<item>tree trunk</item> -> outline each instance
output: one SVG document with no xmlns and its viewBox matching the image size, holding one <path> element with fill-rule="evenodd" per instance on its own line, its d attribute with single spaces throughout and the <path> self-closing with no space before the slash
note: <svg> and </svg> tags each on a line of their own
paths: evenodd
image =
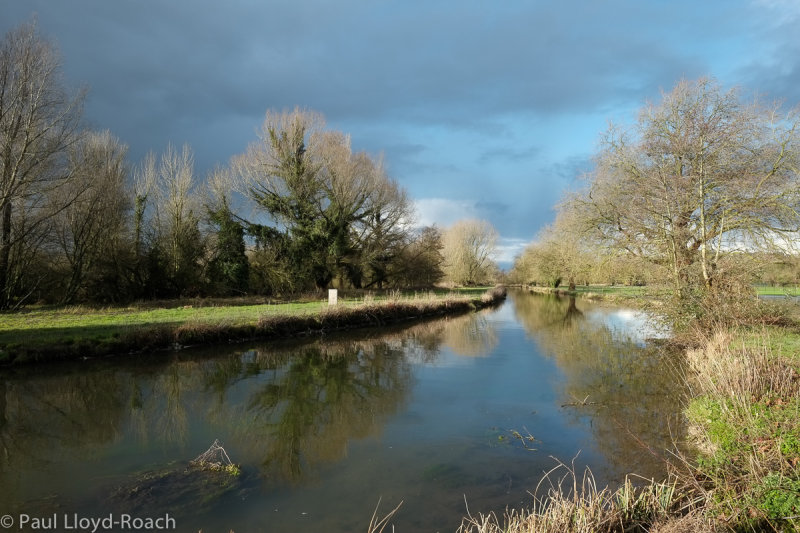
<svg viewBox="0 0 800 533">
<path fill-rule="evenodd" d="M 0 309 L 7 309 L 10 304 L 10 289 L 9 285 L 10 281 L 9 271 L 10 267 L 11 231 L 11 223 L 12 207 L 10 202 L 7 202 L 2 210 L 0 225 Z"/>
<path fill-rule="evenodd" d="M 9 460 L 9 451 L 8 446 L 6 443 L 6 426 L 8 425 L 7 410 L 7 404 L 8 386 L 5 380 L 0 380 L 0 472 L 7 472 Z"/>
<path fill-rule="evenodd" d="M 703 173 L 703 164 L 701 159 L 700 168 L 700 196 L 699 200 L 700 206 L 700 219 L 701 241 L 700 247 L 701 265 L 704 282 L 706 288 L 711 290 L 713 283 L 712 273 L 708 264 L 707 251 L 708 233 L 706 211 L 705 207 L 707 190 L 705 177 Z"/>
</svg>

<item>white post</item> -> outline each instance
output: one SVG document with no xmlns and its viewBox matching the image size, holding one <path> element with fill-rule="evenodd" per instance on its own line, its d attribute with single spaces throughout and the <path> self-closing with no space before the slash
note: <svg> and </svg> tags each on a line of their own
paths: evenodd
<svg viewBox="0 0 800 533">
<path fill-rule="evenodd" d="M 338 293 L 337 289 L 329 289 L 328 294 L 328 302 L 329 306 L 333 306 L 337 305 L 338 299 Z"/>
</svg>

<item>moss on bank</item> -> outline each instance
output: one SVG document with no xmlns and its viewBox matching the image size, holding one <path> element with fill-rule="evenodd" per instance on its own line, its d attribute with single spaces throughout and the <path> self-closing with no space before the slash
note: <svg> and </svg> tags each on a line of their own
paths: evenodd
<svg viewBox="0 0 800 533">
<path fill-rule="evenodd" d="M 381 301 L 367 297 L 360 301 L 348 301 L 331 307 L 319 302 L 283 306 L 278 310 L 269 305 L 234 307 L 194 308 L 190 306 L 173 309 L 138 310 L 131 312 L 121 309 L 93 312 L 83 309 L 64 309 L 45 313 L 41 317 L 33 313 L 5 314 L 0 325 L 0 365 L 75 359 L 115 354 L 137 353 L 202 344 L 283 338 L 319 334 L 332 331 L 389 324 L 395 322 L 469 312 L 499 303 L 506 295 L 505 288 L 497 287 L 477 296 L 471 295 L 423 293 L 408 297 L 397 295 Z"/>
</svg>

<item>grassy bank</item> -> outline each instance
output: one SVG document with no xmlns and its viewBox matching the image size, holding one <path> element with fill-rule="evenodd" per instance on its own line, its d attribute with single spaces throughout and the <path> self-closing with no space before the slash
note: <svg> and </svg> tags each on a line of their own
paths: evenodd
<svg viewBox="0 0 800 533">
<path fill-rule="evenodd" d="M 556 288 L 536 286 L 527 286 L 524 288 L 530 292 L 545 294 L 555 294 L 565 296 L 578 296 L 592 300 L 599 300 L 615 302 L 637 303 L 652 297 L 659 292 L 652 287 L 640 286 L 622 286 L 596 285 L 584 286 L 578 285 L 572 290 L 566 287 L 560 287 Z"/>
<path fill-rule="evenodd" d="M 734 524 L 741 530 L 764 531 L 800 531 L 800 355 L 797 351 L 798 336 L 796 331 L 779 328 L 765 328 L 758 331 L 720 331 L 709 338 L 702 347 L 688 352 L 687 356 L 693 372 L 688 381 L 693 387 L 693 397 L 688 405 L 687 414 L 691 424 L 691 436 L 698 449 L 696 471 L 699 488 L 704 490 L 707 514 L 725 524 Z"/>
<path fill-rule="evenodd" d="M 651 531 L 664 533 L 697 532 L 800 532 L 800 343 L 797 328 L 764 327 L 764 328 L 717 331 L 694 349 L 687 350 L 688 370 L 684 377 L 689 391 L 685 410 L 690 429 L 688 438 L 694 451 L 686 456 L 678 456 L 668 480 L 636 487 L 628 481 L 616 491 L 597 487 L 590 475 L 581 476 L 568 468 L 546 496 L 534 501 L 530 509 L 508 511 L 504 517 L 478 515 L 466 517 L 459 531 L 463 533 L 514 533 Z"/>
<path fill-rule="evenodd" d="M 82 307 L 51 309 L 36 309 L 0 315 L 0 363 L 6 364 L 50 360 L 58 360 L 145 351 L 191 345 L 252 339 L 269 339 L 321 333 L 341 329 L 381 325 L 402 320 L 465 312 L 496 303 L 506 296 L 504 289 L 494 289 L 447 291 L 402 294 L 395 293 L 379 296 L 368 294 L 339 299 L 338 305 L 331 307 L 323 300 L 264 304 L 212 305 L 198 301 L 170 307 L 151 308 L 151 304 L 122 308 L 93 309 Z"/>
<path fill-rule="evenodd" d="M 754 288 L 759 296 L 780 296 L 795 297 L 800 296 L 800 287 L 796 286 L 768 286 L 758 285 Z"/>
<path fill-rule="evenodd" d="M 556 288 L 532 286 L 526 287 L 529 291 L 548 294 L 572 295 L 586 297 L 592 299 L 602 299 L 614 301 L 624 301 L 663 297 L 665 287 L 642 286 L 604 285 L 577 285 L 573 291 L 564 286 Z M 800 286 L 787 286 L 783 287 L 773 286 L 755 285 L 754 290 L 758 296 L 775 296 L 796 297 L 800 296 Z"/>
</svg>

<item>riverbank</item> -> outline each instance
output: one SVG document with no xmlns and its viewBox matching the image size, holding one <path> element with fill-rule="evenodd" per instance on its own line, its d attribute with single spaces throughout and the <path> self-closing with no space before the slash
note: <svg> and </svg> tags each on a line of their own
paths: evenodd
<svg viewBox="0 0 800 533">
<path fill-rule="evenodd" d="M 69 360 L 120 354 L 131 354 L 203 344 L 272 339 L 324 334 L 331 331 L 384 325 L 396 322 L 469 312 L 499 303 L 507 296 L 504 288 L 498 287 L 477 295 L 470 291 L 464 294 L 455 292 L 439 293 L 429 292 L 406 295 L 395 293 L 383 298 L 367 295 L 359 299 L 341 299 L 335 307 L 321 301 L 252 305 L 229 305 L 200 307 L 193 305 L 157 309 L 123 308 L 97 309 L 70 308 L 24 311 L 0 315 L 0 363 L 5 365 L 37 362 Z"/>
<path fill-rule="evenodd" d="M 643 301 L 656 301 L 668 293 L 670 289 L 663 287 L 646 286 L 596 285 L 576 286 L 574 290 L 562 286 L 557 288 L 526 285 L 521 287 L 530 292 L 542 294 L 554 294 L 564 296 L 579 296 L 593 300 L 605 300 L 613 302 L 637 303 Z M 775 286 L 755 285 L 753 288 L 757 296 L 784 297 L 800 297 L 800 288 L 793 286 L 781 287 Z"/>
<path fill-rule="evenodd" d="M 597 285 L 585 286 L 576 286 L 574 290 L 563 286 L 557 288 L 527 285 L 522 287 L 526 291 L 538 294 L 548 294 L 562 296 L 572 296 L 584 298 L 593 301 L 604 301 L 612 303 L 619 303 L 639 307 L 656 300 L 660 294 L 659 290 L 652 287 L 642 286 L 601 286 Z"/>
<path fill-rule="evenodd" d="M 770 328 L 717 331 L 706 339 L 702 346 L 686 353 L 692 373 L 687 379 L 694 392 L 686 411 L 690 424 L 690 438 L 699 452 L 694 469 L 696 489 L 703 492 L 705 512 L 721 523 L 732 524 L 743 530 L 766 531 L 800 531 L 800 354 L 797 349 L 800 339 L 797 328 Z"/>
<path fill-rule="evenodd" d="M 689 429 L 687 439 L 693 452 L 677 454 L 668 479 L 637 486 L 627 481 L 618 490 L 597 487 L 589 473 L 583 475 L 563 467 L 544 482 L 553 488 L 530 508 L 509 511 L 504 517 L 478 515 L 465 518 L 459 533 L 479 533 L 651 531 L 665 533 L 689 531 L 768 531 L 781 532 L 800 531 L 800 324 L 788 326 L 769 326 L 718 330 L 686 350 L 687 370 L 683 377 L 688 391 L 685 412 Z"/>
</svg>

